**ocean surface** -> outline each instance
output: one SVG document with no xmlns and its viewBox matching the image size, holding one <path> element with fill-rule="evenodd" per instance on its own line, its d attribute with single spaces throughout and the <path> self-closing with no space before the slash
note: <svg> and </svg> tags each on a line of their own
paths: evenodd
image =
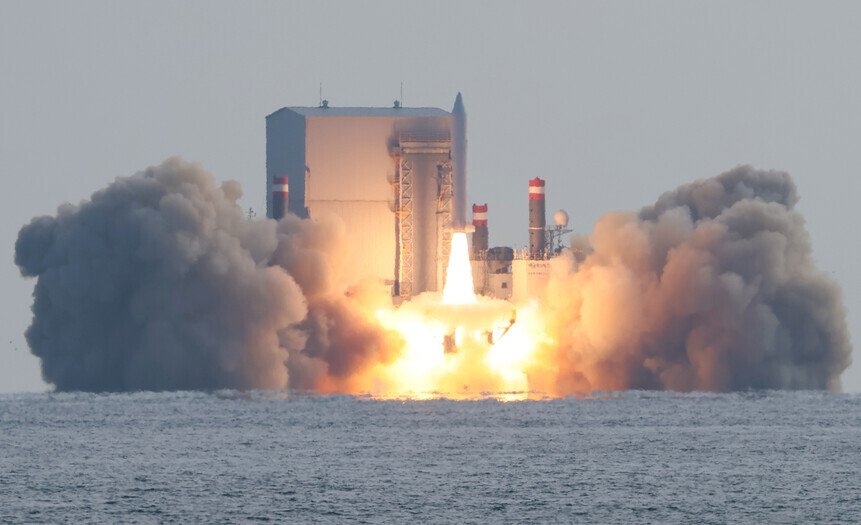
<svg viewBox="0 0 861 525">
<path fill-rule="evenodd" d="M 625 392 L 549 401 L 384 401 L 351 397 L 307 397 L 274 392 L 187 392 L 119 394 L 17 394 L 0 396 L 0 522 L 174 523 L 271 521 L 296 523 L 525 522 L 642 523 L 861 523 L 861 395 L 812 392 L 720 394 Z"/>
</svg>

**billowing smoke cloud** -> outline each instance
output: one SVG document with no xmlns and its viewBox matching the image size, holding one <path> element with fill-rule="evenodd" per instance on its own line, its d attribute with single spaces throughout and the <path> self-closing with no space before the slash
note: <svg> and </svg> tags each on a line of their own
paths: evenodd
<svg viewBox="0 0 861 525">
<path fill-rule="evenodd" d="M 115 181 L 78 206 L 63 205 L 55 217 L 38 217 L 19 232 L 15 259 L 23 275 L 38 277 L 34 290 L 33 321 L 25 335 L 34 354 L 41 358 L 44 378 L 61 390 L 115 391 L 149 389 L 278 388 L 289 387 L 327 391 L 351 388 L 351 374 L 370 363 L 384 361 L 399 341 L 361 314 L 384 293 L 370 285 L 359 287 L 348 298 L 339 282 L 337 247 L 344 232 L 337 222 L 310 222 L 291 217 L 278 223 L 270 220 L 247 221 L 236 202 L 242 193 L 237 182 L 216 185 L 213 177 L 198 166 L 172 158 L 161 165 Z"/>
<path fill-rule="evenodd" d="M 840 292 L 835 283 L 815 268 L 803 219 L 794 208 L 799 197 L 788 174 L 742 168 L 679 188 L 637 213 L 610 213 L 601 218 L 590 238 L 576 238 L 573 249 L 555 260 L 548 294 L 536 305 L 521 306 L 511 331 L 497 344 L 482 335 L 443 357 L 443 325 L 473 326 L 491 309 L 505 322 L 515 306 L 499 301 L 448 310 L 430 295 L 392 311 L 387 291 L 378 282 L 352 283 L 342 281 L 345 227 L 339 220 L 247 220 L 237 204 L 241 189 L 232 181 L 217 186 L 212 176 L 194 164 L 172 159 L 130 177 L 120 178 L 79 206 L 63 205 L 55 217 L 38 217 L 19 232 L 15 259 L 24 276 L 36 277 L 32 323 L 26 335 L 33 353 L 41 358 L 44 378 L 61 390 L 111 391 L 149 389 L 280 388 L 349 393 L 384 391 L 393 384 L 432 390 L 514 388 L 556 394 L 627 388 L 724 391 L 753 388 L 839 388 L 839 374 L 849 366 L 851 350 Z M 386 323 L 375 314 L 387 309 Z M 437 361 L 424 359 L 437 350 Z"/>
<path fill-rule="evenodd" d="M 531 384 L 563 392 L 626 388 L 724 391 L 755 388 L 798 389 L 839 389 L 839 374 L 849 366 L 851 349 L 839 287 L 813 264 L 810 241 L 800 214 L 794 208 L 799 196 L 788 174 L 740 167 L 719 176 L 680 187 L 637 213 L 610 213 L 600 219 L 589 242 L 579 238 L 571 255 L 557 262 L 544 314 L 555 340 L 545 360 L 557 364 L 550 384 L 540 376 L 548 371 L 535 371 L 530 377 Z"/>
</svg>

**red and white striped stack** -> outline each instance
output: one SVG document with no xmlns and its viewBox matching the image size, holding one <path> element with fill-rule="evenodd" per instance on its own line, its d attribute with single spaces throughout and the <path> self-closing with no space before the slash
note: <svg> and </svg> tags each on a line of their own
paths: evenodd
<svg viewBox="0 0 861 525">
<path fill-rule="evenodd" d="M 536 178 L 529 180 L 529 200 L 544 200 L 545 194 L 545 181 L 537 177 Z"/>
<path fill-rule="evenodd" d="M 482 226 L 487 227 L 487 216 L 488 206 L 486 203 L 481 205 L 477 204 L 473 204 L 472 208 L 473 214 L 473 225 L 476 227 Z"/>
<path fill-rule="evenodd" d="M 546 224 L 545 209 L 545 181 L 537 177 L 529 181 L 529 225 L 530 255 L 530 259 L 544 259 L 546 248 L 545 228 Z"/>
<path fill-rule="evenodd" d="M 289 185 L 287 176 L 273 177 L 272 191 L 273 218 L 280 219 L 285 216 L 288 212 Z"/>
</svg>

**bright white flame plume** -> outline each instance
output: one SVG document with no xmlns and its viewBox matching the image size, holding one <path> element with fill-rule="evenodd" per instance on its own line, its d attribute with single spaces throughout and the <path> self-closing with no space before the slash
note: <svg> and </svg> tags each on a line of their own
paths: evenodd
<svg viewBox="0 0 861 525">
<path fill-rule="evenodd" d="M 475 304 L 477 300 L 474 290 L 474 285 L 468 250 L 468 246 L 466 234 L 462 232 L 454 232 L 451 241 L 451 251 L 447 267 L 446 280 L 443 293 L 443 304 Z"/>
<path fill-rule="evenodd" d="M 377 317 L 382 325 L 400 334 L 406 343 L 398 360 L 380 368 L 380 387 L 375 393 L 383 397 L 427 398 L 441 395 L 458 398 L 471 398 L 489 395 L 508 400 L 525 398 L 529 387 L 526 370 L 532 364 L 535 345 L 531 335 L 535 317 L 530 308 L 520 313 L 507 301 L 475 296 L 466 233 L 453 233 L 450 255 L 442 298 L 436 293 L 425 293 L 404 303 L 397 310 L 378 310 Z"/>
</svg>

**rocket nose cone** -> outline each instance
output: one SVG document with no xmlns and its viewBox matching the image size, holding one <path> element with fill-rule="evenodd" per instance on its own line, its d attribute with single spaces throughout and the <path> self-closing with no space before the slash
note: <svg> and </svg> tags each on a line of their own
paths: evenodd
<svg viewBox="0 0 861 525">
<path fill-rule="evenodd" d="M 459 91 L 458 93 L 452 110 L 452 114 L 465 114 L 465 111 L 461 93 Z"/>
</svg>

